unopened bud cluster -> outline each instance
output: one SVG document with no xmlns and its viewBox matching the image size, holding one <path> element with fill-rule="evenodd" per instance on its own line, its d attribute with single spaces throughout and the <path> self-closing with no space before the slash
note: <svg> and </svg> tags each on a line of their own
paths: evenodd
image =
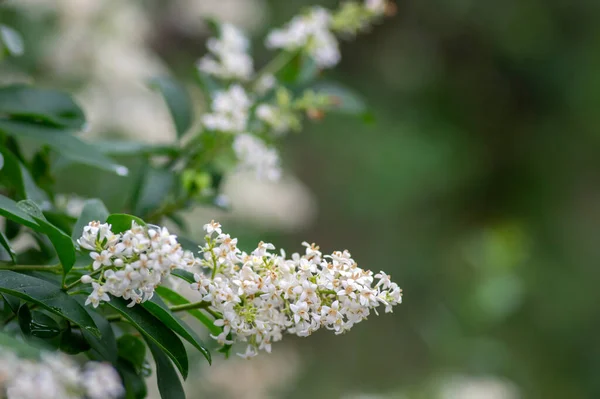
<svg viewBox="0 0 600 399">
<path fill-rule="evenodd" d="M 81 278 L 82 283 L 92 283 L 93 291 L 86 300 L 86 304 L 92 304 L 95 308 L 103 301 L 110 301 L 108 294 L 130 300 L 130 307 L 147 300 L 153 296 L 155 288 L 175 269 L 188 269 L 194 265 L 196 261 L 192 253 L 182 249 L 175 235 L 170 234 L 167 228 L 141 226 L 132 221 L 131 229 L 119 234 L 114 234 L 111 230 L 111 225 L 94 221 L 85 226 L 82 237 L 78 239 L 79 245 L 83 248 L 91 251 L 92 265 L 94 272 Z"/>
<path fill-rule="evenodd" d="M 277 255 L 272 244 L 261 242 L 255 250 L 248 254 L 237 247 L 237 240 L 222 232 L 220 224 L 213 222 L 204 226 L 206 233 L 206 243 L 201 249 L 203 257 L 200 264 L 208 270 L 209 274 L 195 274 L 196 283 L 192 284 L 191 288 L 200 292 L 203 301 L 210 303 L 211 307 L 223 316 L 214 323 L 223 328 L 223 333 L 212 337 L 223 345 L 231 344 L 236 340 L 248 343 L 246 351 L 241 357 L 254 357 L 260 350 L 271 351 L 271 344 L 282 339 L 284 333 L 307 336 L 321 328 L 332 330 L 337 334 L 343 333 L 359 322 L 365 319 L 381 305 L 390 313 L 393 307 L 402 302 L 402 290 L 384 272 L 376 273 L 359 268 L 348 251 L 337 251 L 324 257 L 317 246 L 303 243 L 306 248 L 303 255 L 295 253 L 288 259 L 283 251 Z"/>
<path fill-rule="evenodd" d="M 55 354 L 42 353 L 40 361 L 19 358 L 13 353 L 2 349 L 0 353 L 0 397 L 10 399 L 116 399 L 121 397 L 125 392 L 118 374 L 114 368 L 108 364 L 97 362 L 88 362 L 82 369 L 66 357 Z"/>
</svg>

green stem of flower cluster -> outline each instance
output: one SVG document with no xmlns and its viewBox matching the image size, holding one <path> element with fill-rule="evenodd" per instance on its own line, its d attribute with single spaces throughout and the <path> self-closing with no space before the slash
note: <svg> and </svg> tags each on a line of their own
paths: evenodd
<svg viewBox="0 0 600 399">
<path fill-rule="evenodd" d="M 289 63 L 298 53 L 297 51 L 282 51 L 269 62 L 257 73 L 255 78 L 254 85 L 258 84 L 263 77 L 270 74 L 275 74 Z"/>
<path fill-rule="evenodd" d="M 63 290 L 66 291 L 67 291 L 78 285 L 82 283 L 81 278 L 68 285 L 63 286 Z M 103 272 L 106 268 L 107 267 L 103 267 L 89 274 L 90 277 L 93 277 Z"/>
</svg>

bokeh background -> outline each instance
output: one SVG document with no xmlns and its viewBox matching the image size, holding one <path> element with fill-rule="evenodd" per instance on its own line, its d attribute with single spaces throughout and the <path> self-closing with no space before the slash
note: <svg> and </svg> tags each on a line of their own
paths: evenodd
<svg viewBox="0 0 600 399">
<path fill-rule="evenodd" d="M 280 184 L 257 183 L 247 176 L 229 176 L 225 187 L 234 211 L 227 213 L 201 207 L 185 215 L 198 232 L 206 221 L 217 217 L 232 234 L 253 243 L 263 238 L 290 250 L 301 250 L 300 241 L 316 241 L 325 252 L 348 248 L 363 268 L 389 271 L 404 290 L 405 301 L 394 313 L 371 318 L 341 337 L 323 331 L 307 339 L 287 337 L 273 352 L 250 362 L 228 360 L 207 368 L 200 360 L 188 384 L 190 398 L 437 398 L 441 399 L 600 398 L 600 289 L 600 6 L 600 2 L 580 0 L 400 0 L 395 15 L 356 40 L 342 44 L 343 60 L 337 69 L 326 74 L 356 89 L 370 106 L 374 123 L 332 114 L 284 140 L 282 149 L 286 176 Z M 0 10 L 0 21 L 19 30 L 25 37 L 26 55 L 0 65 L 0 83 L 23 81 L 73 91 L 87 112 L 91 128 L 82 135 L 89 138 L 126 137 L 152 142 L 167 142 L 175 136 L 160 96 L 146 88 L 146 78 L 171 72 L 194 88 L 194 62 L 202 55 L 209 32 L 201 19 L 210 16 L 240 25 L 253 37 L 257 65 L 265 64 L 270 55 L 260 43 L 269 28 L 283 23 L 308 4 L 336 7 L 337 1 L 197 0 L 145 1 L 133 0 L 5 0 Z M 119 208 L 119 193 L 111 192 L 111 180 L 91 179 L 87 170 L 67 172 L 60 182 L 63 193 L 103 197 L 113 209 Z"/>
</svg>

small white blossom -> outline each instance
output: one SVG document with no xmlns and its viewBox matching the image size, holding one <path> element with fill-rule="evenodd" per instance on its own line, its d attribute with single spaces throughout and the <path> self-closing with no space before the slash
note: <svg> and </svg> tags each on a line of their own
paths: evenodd
<svg viewBox="0 0 600 399">
<path fill-rule="evenodd" d="M 365 8 L 369 11 L 377 15 L 382 15 L 385 13 L 387 5 L 387 0 L 365 0 Z"/>
<path fill-rule="evenodd" d="M 223 316 L 213 323 L 223 331 L 218 335 L 211 335 L 220 345 L 231 345 L 235 340 L 248 343 L 245 353 L 237 354 L 245 358 L 254 357 L 261 349 L 270 353 L 273 342 L 281 341 L 284 333 L 305 337 L 323 327 L 340 335 L 368 316 L 371 311 L 384 304 L 386 312 L 401 302 L 401 289 L 394 283 L 389 281 L 389 276 L 382 272 L 378 273 L 379 282 L 374 282 L 373 273 L 359 268 L 348 251 L 337 251 L 324 257 L 316 244 L 303 243 L 305 250 L 303 255 L 293 254 L 289 260 L 283 251 L 278 255 L 273 244 L 260 242 L 254 251 L 247 253 L 237 248 L 237 240 L 222 232 L 220 225 L 213 221 L 205 226 L 206 242 L 201 249 L 203 256 L 200 265 L 211 272 L 205 274 L 197 273 L 191 288 L 200 292 L 203 301 L 210 303 L 211 308 Z M 220 231 L 214 230 L 217 224 Z"/>
<path fill-rule="evenodd" d="M 18 358 L 11 352 L 0 350 L 0 397 L 10 399 L 116 399 L 122 396 L 124 390 L 118 373 L 109 365 L 96 362 L 88 362 L 83 372 L 79 367 L 65 356 L 43 352 L 39 361 Z"/>
<path fill-rule="evenodd" d="M 250 134 L 241 134 L 236 136 L 233 144 L 233 148 L 239 160 L 238 169 L 253 171 L 256 175 L 258 179 L 264 179 L 274 181 L 280 180 L 281 175 L 281 171 L 279 154 L 274 148 L 270 148 L 260 139 Z"/>
<path fill-rule="evenodd" d="M 100 273 L 96 282 L 88 275 L 81 277 L 81 283 L 91 283 L 93 290 L 84 304 L 96 307 L 103 302 L 110 301 L 109 294 L 129 300 L 129 307 L 148 300 L 152 298 L 155 288 L 168 278 L 172 270 L 177 268 L 188 269 L 196 264 L 196 260 L 191 252 L 183 250 L 174 235 L 170 234 L 166 228 L 140 226 L 133 222 L 131 229 L 117 235 L 111 233 L 109 224 L 102 234 L 105 238 L 110 236 L 110 240 L 101 240 L 101 234 L 97 232 L 95 241 L 90 241 L 91 237 L 82 237 L 79 241 L 88 243 L 91 248 L 106 248 L 99 252 L 91 252 L 90 256 L 93 260 L 92 267 Z M 212 231 L 220 231 L 220 226 L 216 224 L 209 227 Z M 97 222 L 92 222 L 88 227 L 95 228 Z M 107 247 L 104 243 L 111 243 Z"/>
<path fill-rule="evenodd" d="M 301 49 L 305 50 L 315 61 L 318 66 L 324 68 L 329 68 L 334 66 L 340 61 L 341 57 L 337 40 L 330 30 L 329 25 L 331 17 L 329 12 L 323 8 L 319 7 L 313 7 L 307 14 L 294 17 L 284 28 L 272 31 L 267 37 L 266 42 L 266 47 L 274 49 L 284 49 L 290 51 Z"/>
<path fill-rule="evenodd" d="M 205 127 L 212 130 L 230 133 L 243 133 L 247 128 L 250 107 L 252 102 L 245 91 L 241 86 L 236 84 L 231 86 L 229 89 L 215 93 L 211 105 L 211 112 L 204 115 L 202 121 Z"/>
<path fill-rule="evenodd" d="M 222 79 L 232 79 L 249 80 L 253 73 L 253 62 L 248 53 L 249 47 L 249 42 L 245 35 L 237 28 L 230 24 L 222 24 L 220 27 L 220 37 L 208 39 L 207 46 L 210 52 L 199 61 L 198 68 L 204 72 Z"/>
</svg>

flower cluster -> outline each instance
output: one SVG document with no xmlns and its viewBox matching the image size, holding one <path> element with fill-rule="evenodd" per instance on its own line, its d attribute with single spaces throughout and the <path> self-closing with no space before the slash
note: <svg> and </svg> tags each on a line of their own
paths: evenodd
<svg viewBox="0 0 600 399">
<path fill-rule="evenodd" d="M 241 134 L 236 136 L 233 144 L 233 148 L 239 161 L 238 167 L 242 169 L 253 170 L 258 178 L 273 181 L 279 180 L 281 173 L 280 160 L 278 152 L 273 148 L 267 147 L 264 141 L 251 134 Z"/>
<path fill-rule="evenodd" d="M 221 316 L 214 324 L 223 327 L 223 333 L 213 337 L 222 345 L 232 344 L 236 338 L 248 344 L 244 357 L 254 357 L 260 350 L 271 351 L 271 344 L 282 339 L 284 332 L 306 337 L 320 328 L 332 329 L 337 335 L 347 331 L 355 324 L 365 319 L 382 304 L 387 312 L 391 312 L 393 306 L 402 302 L 402 290 L 383 272 L 376 274 L 358 267 L 348 251 L 340 251 L 324 256 L 314 244 L 302 243 L 306 247 L 304 255 L 295 253 L 288 259 L 283 251 L 277 255 L 272 244 L 261 242 L 255 250 L 248 254 L 237 247 L 237 240 L 222 232 L 221 225 L 214 221 L 204 226 L 206 233 L 206 243 L 201 249 L 203 256 L 200 264 L 211 273 L 194 275 L 196 282 L 190 286 L 201 293 L 203 299 Z"/>
<path fill-rule="evenodd" d="M 337 33 L 354 35 L 368 26 L 386 12 L 387 0 L 367 0 L 363 3 L 351 2 L 345 2 L 339 10 L 333 13 L 321 7 L 313 7 L 304 14 L 295 17 L 282 28 L 274 30 L 269 34 L 266 40 L 266 47 L 273 49 L 284 49 L 288 51 L 302 50 L 311 56 L 319 68 L 330 68 L 338 64 L 341 58 L 338 41 L 334 34 Z"/>
<path fill-rule="evenodd" d="M 86 304 L 92 304 L 95 308 L 103 301 L 110 301 L 108 294 L 130 300 L 130 307 L 150 299 L 153 295 L 155 289 L 175 268 L 188 269 L 195 264 L 196 260 L 191 252 L 182 249 L 175 235 L 170 234 L 166 228 L 140 226 L 133 222 L 131 229 L 119 234 L 114 234 L 111 230 L 111 225 L 94 221 L 85 226 L 82 237 L 78 239 L 79 246 L 90 251 L 90 256 L 93 260 L 92 266 L 93 272 L 89 275 L 83 275 L 80 282 L 92 284 L 93 291 L 86 300 Z"/>
<path fill-rule="evenodd" d="M 278 180 L 281 174 L 279 155 L 271 143 L 271 137 L 281 135 L 291 130 L 300 130 L 302 112 L 312 119 L 321 119 L 325 111 L 340 104 L 329 95 L 307 90 L 297 98 L 292 98 L 292 93 L 279 84 L 268 67 L 258 73 L 254 73 L 253 61 L 249 53 L 249 40 L 240 30 L 229 24 L 223 24 L 218 27 L 219 35 L 208 40 L 207 45 L 209 53 L 199 60 L 198 65 L 200 72 L 220 80 L 221 89 L 214 92 L 209 105 L 210 110 L 202 118 L 202 125 L 208 133 L 233 135 L 232 148 L 238 162 L 238 168 L 254 172 L 259 179 Z M 281 49 L 291 52 L 302 52 L 310 57 L 318 68 L 330 68 L 337 64 L 341 57 L 336 34 L 351 36 L 366 28 L 385 13 L 388 5 L 387 0 L 365 0 L 365 2 L 345 2 L 339 10 L 331 12 L 321 7 L 313 7 L 303 14 L 295 17 L 285 27 L 271 31 L 266 39 L 266 47 L 273 49 Z"/>
<path fill-rule="evenodd" d="M 225 80 L 233 79 L 246 80 L 250 79 L 253 73 L 253 61 L 248 53 L 249 47 L 249 42 L 246 36 L 237 28 L 230 24 L 222 24 L 220 27 L 220 38 L 210 38 L 207 42 L 207 47 L 210 53 L 199 60 L 198 67 L 201 71 Z"/>
<path fill-rule="evenodd" d="M 89 362 L 82 369 L 65 357 L 54 354 L 42 353 L 40 362 L 18 358 L 14 353 L 6 351 L 0 351 L 0 397 L 12 399 L 116 399 L 121 397 L 125 392 L 118 374 L 113 367 L 105 363 Z"/>
</svg>

